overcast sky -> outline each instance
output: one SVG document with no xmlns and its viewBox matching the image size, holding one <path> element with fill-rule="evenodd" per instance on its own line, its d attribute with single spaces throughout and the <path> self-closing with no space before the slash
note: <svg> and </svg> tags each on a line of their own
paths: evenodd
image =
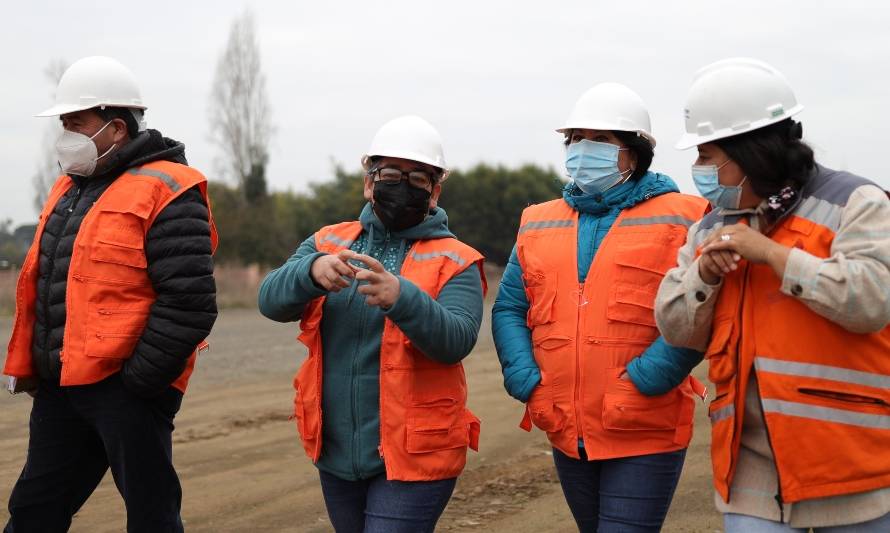
<svg viewBox="0 0 890 533">
<path fill-rule="evenodd" d="M 695 151 L 679 152 L 672 147 L 683 131 L 682 108 L 694 72 L 703 65 L 725 57 L 750 56 L 770 62 L 787 76 L 805 110 L 798 116 L 821 163 L 859 173 L 890 189 L 885 153 L 890 136 L 888 86 L 890 79 L 890 4 L 870 1 L 763 1 L 727 2 L 718 0 L 525 2 L 511 1 L 254 1 L 54 2 L 31 0 L 4 6 L 5 29 L 0 35 L 0 156 L 5 168 L 0 184 L 0 216 L 21 223 L 35 220 L 31 179 L 39 159 L 46 120 L 31 116 L 49 106 L 52 88 L 41 73 L 49 61 L 59 57 L 71 62 L 88 55 L 109 55 L 128 65 L 140 82 L 149 126 L 185 143 L 189 162 L 213 179 L 215 149 L 208 141 L 208 97 L 217 60 L 224 48 L 231 21 L 249 5 L 255 16 L 275 129 L 268 177 L 272 188 L 302 190 L 309 182 L 329 179 L 333 160 L 354 169 L 377 128 L 392 117 L 413 112 L 426 118 L 442 132 L 448 165 L 462 169 L 481 161 L 511 165 L 532 162 L 562 169 L 562 137 L 554 132 L 585 89 L 605 80 L 623 83 L 638 91 L 649 107 L 658 144 L 653 168 L 673 176 L 685 192 L 695 192 L 688 172 Z"/>
</svg>

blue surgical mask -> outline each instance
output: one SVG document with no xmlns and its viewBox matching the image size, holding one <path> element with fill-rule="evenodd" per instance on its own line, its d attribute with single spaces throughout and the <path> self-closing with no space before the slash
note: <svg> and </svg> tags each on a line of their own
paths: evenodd
<svg viewBox="0 0 890 533">
<path fill-rule="evenodd" d="M 627 180 L 633 169 L 628 169 L 622 172 L 618 167 L 618 157 L 620 151 L 629 150 L 625 148 L 620 148 L 614 144 L 585 140 L 570 144 L 567 149 L 565 162 L 567 173 L 578 187 L 586 194 L 602 193 Z"/>
<path fill-rule="evenodd" d="M 730 161 L 727 161 L 719 166 L 713 165 L 693 165 L 691 170 L 694 183 L 702 196 L 710 202 L 712 206 L 721 208 L 734 210 L 739 209 L 740 205 L 742 190 L 742 186 L 748 177 L 746 175 L 738 186 L 725 186 L 720 184 L 718 175 L 719 169 L 726 165 Z"/>
</svg>

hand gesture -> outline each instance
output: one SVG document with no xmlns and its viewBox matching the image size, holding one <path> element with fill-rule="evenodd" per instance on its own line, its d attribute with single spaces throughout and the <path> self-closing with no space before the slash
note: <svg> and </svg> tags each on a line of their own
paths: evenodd
<svg viewBox="0 0 890 533">
<path fill-rule="evenodd" d="M 387 309 L 394 305 L 400 294 L 400 286 L 399 279 L 391 273 L 386 271 L 383 265 L 377 260 L 367 255 L 346 251 L 346 260 L 358 261 L 367 265 L 367 269 L 349 265 L 355 273 L 355 279 L 365 283 L 358 288 L 358 292 L 365 295 L 367 305 L 379 307 L 383 309 Z"/>
<path fill-rule="evenodd" d="M 347 249 L 335 255 L 324 255 L 317 258 L 313 263 L 310 270 L 310 275 L 315 283 L 328 291 L 337 292 L 349 286 L 355 277 L 354 269 L 346 262 L 347 252 L 355 254 Z"/>
<path fill-rule="evenodd" d="M 715 232 L 702 248 L 702 255 L 720 253 L 725 258 L 727 253 L 732 254 L 732 258 L 743 258 L 754 264 L 767 263 L 781 276 L 784 272 L 785 265 L 791 249 L 782 245 L 744 224 L 733 224 Z"/>
</svg>

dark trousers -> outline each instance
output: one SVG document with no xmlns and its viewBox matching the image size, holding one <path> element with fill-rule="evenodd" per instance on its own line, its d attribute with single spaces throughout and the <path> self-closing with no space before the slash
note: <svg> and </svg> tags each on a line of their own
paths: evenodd
<svg viewBox="0 0 890 533">
<path fill-rule="evenodd" d="M 580 451 L 581 460 L 572 459 L 554 448 L 553 452 L 555 465 L 566 500 L 581 533 L 644 533 L 660 531 L 671 502 L 684 462 L 686 450 L 655 454 L 587 462 L 583 447 Z"/>
<path fill-rule="evenodd" d="M 329 516 L 336 533 L 432 533 L 439 518 L 448 503 L 456 483 L 456 478 L 433 481 L 406 482 L 402 481 L 388 481 L 383 474 L 364 480 L 352 481 L 344 480 L 326 472 L 320 471 L 321 487 Z"/>
<path fill-rule="evenodd" d="M 114 375 L 96 384 L 66 387 L 42 381 L 34 399 L 30 420 L 30 438 L 26 463 L 10 497 L 9 506 L 10 518 L 4 533 L 54 533 L 67 531 L 74 515 L 94 490 L 110 467 L 115 483 L 125 502 L 127 513 L 127 531 L 160 533 L 184 531 L 180 516 L 181 488 L 172 461 L 172 444 L 173 420 L 182 402 L 182 394 L 171 387 L 156 399 L 148 400 L 137 397 L 125 389 L 119 375 Z"/>
</svg>

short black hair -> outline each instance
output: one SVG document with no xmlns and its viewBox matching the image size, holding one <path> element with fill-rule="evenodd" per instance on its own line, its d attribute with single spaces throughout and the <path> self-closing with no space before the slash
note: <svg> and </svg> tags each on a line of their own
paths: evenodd
<svg viewBox="0 0 890 533">
<path fill-rule="evenodd" d="M 813 150 L 802 139 L 802 124 L 789 118 L 774 124 L 749 132 L 714 141 L 743 171 L 747 176 L 755 193 L 763 199 L 776 194 L 787 185 L 799 190 L 806 184 L 815 165 Z"/>
<path fill-rule="evenodd" d="M 97 107 L 92 109 L 100 118 L 106 122 L 116 119 L 120 119 L 124 121 L 127 127 L 128 135 L 130 139 L 134 138 L 139 132 L 139 125 L 131 109 L 123 107 Z"/>
<path fill-rule="evenodd" d="M 651 165 L 654 155 L 654 150 L 648 139 L 635 132 L 610 130 L 625 146 L 633 152 L 636 157 L 636 166 L 634 172 L 631 174 L 630 179 L 638 179 L 647 173 Z M 564 145 L 569 146 L 571 139 L 573 130 L 567 130 L 564 134 Z"/>
</svg>

